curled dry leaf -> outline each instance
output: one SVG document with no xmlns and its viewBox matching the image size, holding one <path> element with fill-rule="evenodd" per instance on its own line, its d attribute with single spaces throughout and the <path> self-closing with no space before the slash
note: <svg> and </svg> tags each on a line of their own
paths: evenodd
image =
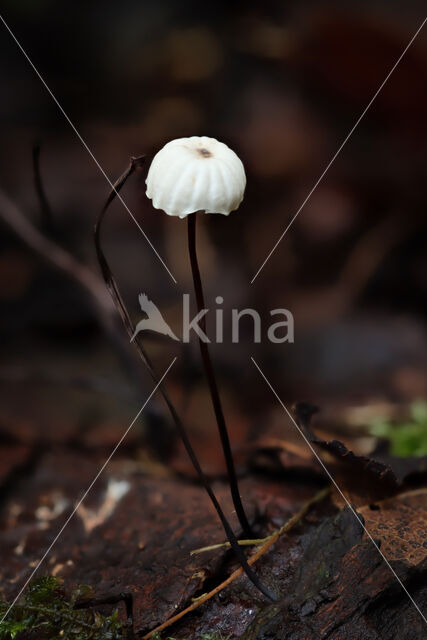
<svg viewBox="0 0 427 640">
<path fill-rule="evenodd" d="M 311 427 L 311 418 L 317 412 L 317 408 L 307 403 L 299 403 L 294 408 L 296 422 L 307 438 L 318 450 L 325 464 L 340 487 L 344 492 L 350 495 L 352 502 L 359 505 L 381 499 L 396 494 L 401 487 L 392 468 L 387 464 L 370 457 L 358 455 L 349 449 L 341 442 L 337 440 L 326 441 L 317 437 Z"/>
</svg>

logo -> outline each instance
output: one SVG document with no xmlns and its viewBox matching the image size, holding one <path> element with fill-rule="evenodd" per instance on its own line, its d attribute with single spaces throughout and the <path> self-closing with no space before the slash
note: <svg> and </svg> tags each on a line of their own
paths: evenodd
<svg viewBox="0 0 427 640">
<path fill-rule="evenodd" d="M 141 309 L 147 317 L 139 321 L 136 326 L 130 342 L 142 331 L 153 331 L 169 337 L 176 341 L 190 343 L 190 334 L 192 330 L 203 342 L 210 343 L 211 341 L 199 324 L 200 320 L 206 316 L 211 310 L 202 308 L 192 319 L 190 315 L 190 294 L 183 294 L 182 317 L 182 339 L 178 338 L 164 318 L 157 306 L 145 294 L 141 293 L 138 298 Z M 287 309 L 282 308 L 269 311 L 271 319 L 280 315 L 282 319 L 274 321 L 267 327 L 266 338 L 271 342 L 277 344 L 294 342 L 294 319 L 292 313 Z M 261 343 L 263 324 L 260 314 L 255 309 L 247 308 L 240 310 L 232 308 L 231 313 L 231 343 L 239 343 L 242 319 L 252 324 L 253 330 L 253 343 Z M 214 311 L 215 323 L 215 343 L 223 343 L 224 325 L 224 310 L 221 306 L 224 301 L 221 296 L 217 296 L 215 301 L 218 306 Z"/>
<path fill-rule="evenodd" d="M 146 294 L 140 294 L 138 297 L 140 305 L 142 311 L 146 313 L 148 317 L 138 322 L 135 328 L 134 334 L 131 338 L 131 342 L 133 341 L 138 333 L 144 330 L 150 330 L 167 336 L 179 342 L 179 338 L 174 333 L 168 324 L 167 324 L 158 308 L 151 300 L 149 300 Z"/>
</svg>

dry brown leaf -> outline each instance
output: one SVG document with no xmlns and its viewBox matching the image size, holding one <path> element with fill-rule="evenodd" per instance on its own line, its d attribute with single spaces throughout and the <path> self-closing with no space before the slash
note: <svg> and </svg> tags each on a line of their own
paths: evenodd
<svg viewBox="0 0 427 640">
<path fill-rule="evenodd" d="M 366 505 L 358 510 L 363 516 L 366 527 L 373 537 L 381 542 L 381 550 L 390 562 L 401 560 L 411 566 L 417 566 L 427 558 L 427 487 L 417 490 L 401 494 L 370 506 Z"/>
</svg>

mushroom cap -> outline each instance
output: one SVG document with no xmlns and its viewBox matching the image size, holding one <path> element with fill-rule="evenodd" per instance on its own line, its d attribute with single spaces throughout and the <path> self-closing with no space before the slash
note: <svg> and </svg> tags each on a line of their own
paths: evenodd
<svg viewBox="0 0 427 640">
<path fill-rule="evenodd" d="M 226 145 L 213 138 L 193 136 L 194 137 L 176 139 L 169 142 L 156 154 L 151 164 L 146 181 L 147 188 L 146 193 L 156 209 L 161 209 L 169 215 L 183 217 L 200 210 L 206 213 L 218 213 L 226 215 L 238 208 L 243 199 L 246 182 L 244 167 L 238 156 Z"/>
</svg>

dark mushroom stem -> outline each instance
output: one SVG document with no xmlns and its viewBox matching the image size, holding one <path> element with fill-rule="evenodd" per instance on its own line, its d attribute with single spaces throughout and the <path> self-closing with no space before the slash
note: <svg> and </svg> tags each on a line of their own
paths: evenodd
<svg viewBox="0 0 427 640">
<path fill-rule="evenodd" d="M 231 449 L 229 437 L 221 402 L 215 375 L 207 343 L 199 337 L 199 344 L 204 368 L 210 391 L 213 406 L 226 464 L 232 498 L 237 515 L 244 534 L 248 538 L 253 537 L 253 533 L 245 512 L 240 495 L 235 467 Z M 193 213 L 188 216 L 188 245 L 193 279 L 198 312 L 205 308 L 204 297 L 196 249 L 196 219 L 197 213 Z M 205 314 L 200 320 L 200 327 L 206 335 L 206 327 Z"/>
<path fill-rule="evenodd" d="M 277 597 L 262 584 L 256 573 L 249 564 L 243 551 L 219 503 L 207 477 L 204 473 L 189 439 L 184 426 L 163 384 L 159 384 L 159 377 L 138 335 L 133 342 L 139 355 L 147 368 L 154 382 L 159 385 L 158 389 L 166 404 L 192 464 L 215 509 L 224 529 L 226 536 L 237 559 L 247 576 L 257 589 L 271 601 L 277 601 Z M 129 167 L 116 182 L 113 189 L 108 198 L 97 219 L 94 230 L 94 238 L 97 255 L 103 277 L 108 290 L 114 302 L 129 336 L 132 337 L 134 333 L 134 327 L 102 248 L 101 235 L 102 224 L 109 206 L 132 173 L 144 163 L 144 157 L 132 158 Z"/>
</svg>

